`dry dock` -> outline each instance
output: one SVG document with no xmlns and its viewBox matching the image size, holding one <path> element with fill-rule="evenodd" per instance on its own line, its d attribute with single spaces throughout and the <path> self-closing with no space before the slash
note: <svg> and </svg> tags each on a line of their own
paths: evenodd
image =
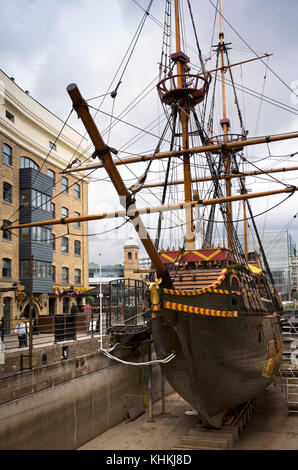
<svg viewBox="0 0 298 470">
<path fill-rule="evenodd" d="M 222 434 L 216 431 L 213 435 L 209 431 L 204 435 L 196 416 L 185 415 L 184 411 L 191 410 L 190 406 L 180 397 L 176 393 L 166 397 L 166 413 L 161 415 L 161 405 L 158 401 L 154 406 L 154 421 L 150 422 L 146 413 L 134 421 L 124 422 L 109 430 L 82 446 L 78 450 L 164 450 L 179 449 L 183 450 L 200 449 L 265 450 L 298 450 L 298 413 L 288 413 L 285 389 L 279 384 L 271 386 L 264 394 L 262 400 L 258 406 L 250 415 L 245 424 L 237 426 L 237 430 L 227 426 Z"/>
</svg>

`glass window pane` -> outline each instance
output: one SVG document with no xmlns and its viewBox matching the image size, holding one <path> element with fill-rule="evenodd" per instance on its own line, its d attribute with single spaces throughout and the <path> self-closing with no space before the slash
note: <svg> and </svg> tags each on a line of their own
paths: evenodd
<svg viewBox="0 0 298 470">
<path fill-rule="evenodd" d="M 74 274 L 75 278 L 75 282 L 76 284 L 80 284 L 81 282 L 81 270 L 79 269 L 75 269 Z"/>
<path fill-rule="evenodd" d="M 62 240 L 62 252 L 67 253 L 68 253 L 68 239 L 65 237 L 63 237 Z"/>
<path fill-rule="evenodd" d="M 25 227 L 21 229 L 21 240 L 27 241 L 30 240 L 30 229 L 29 227 Z"/>
<path fill-rule="evenodd" d="M 3 240 L 10 241 L 12 240 L 12 235 L 11 231 L 7 230 L 4 230 L 3 233 Z M 3 220 L 3 224 L 4 226 L 11 225 L 11 222 L 7 220 Z"/>
<path fill-rule="evenodd" d="M 75 228 L 80 228 L 80 221 L 76 222 L 74 224 Z M 74 216 L 76 217 L 80 217 L 80 213 L 76 212 L 74 212 Z"/>
<path fill-rule="evenodd" d="M 9 278 L 11 277 L 11 260 L 6 258 L 5 257 L 2 261 L 2 277 Z"/>
<path fill-rule="evenodd" d="M 66 177 L 62 177 L 61 184 L 62 193 L 63 192 L 68 193 L 68 179 Z"/>
<path fill-rule="evenodd" d="M 30 274 L 30 265 L 29 260 L 22 260 L 21 263 L 21 277 L 25 277 L 28 278 Z"/>
<path fill-rule="evenodd" d="M 6 144 L 3 144 L 3 162 L 11 166 L 12 166 L 12 148 Z"/>
<path fill-rule="evenodd" d="M 12 203 L 12 187 L 9 183 L 5 182 L 3 182 L 3 200 L 8 203 Z"/>
<path fill-rule="evenodd" d="M 80 199 L 80 186 L 77 182 L 75 185 L 74 183 L 74 196 L 79 199 Z"/>
<path fill-rule="evenodd" d="M 28 205 L 29 203 L 29 199 L 30 199 L 29 195 L 30 193 L 28 189 L 24 190 L 22 190 L 21 193 L 21 204 L 24 205 Z"/>
<path fill-rule="evenodd" d="M 39 168 L 39 167 L 34 161 L 27 157 L 21 157 L 21 167 L 19 168 L 33 168 L 38 170 Z"/>
</svg>

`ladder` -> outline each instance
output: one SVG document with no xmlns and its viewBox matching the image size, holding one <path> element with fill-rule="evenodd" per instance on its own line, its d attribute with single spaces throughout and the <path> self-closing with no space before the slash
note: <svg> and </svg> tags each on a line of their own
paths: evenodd
<svg viewBox="0 0 298 470">
<path fill-rule="evenodd" d="M 286 394 L 288 409 L 288 414 L 294 413 L 298 413 L 298 371 L 295 371 L 291 370 L 291 375 L 286 378 Z"/>
<path fill-rule="evenodd" d="M 289 414 L 294 413 L 298 413 L 298 321 L 288 319 L 287 321 L 282 324 L 284 351 L 281 369 L 280 370 L 280 374 L 286 385 L 286 396 L 288 411 Z"/>
</svg>

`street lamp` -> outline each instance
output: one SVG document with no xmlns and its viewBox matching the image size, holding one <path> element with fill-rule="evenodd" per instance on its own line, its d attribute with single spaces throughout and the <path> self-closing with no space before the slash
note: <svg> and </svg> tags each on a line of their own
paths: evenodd
<svg viewBox="0 0 298 470">
<path fill-rule="evenodd" d="M 99 259 L 100 277 L 100 295 L 99 293 L 100 301 L 100 335 L 101 349 L 102 347 L 102 338 L 103 334 L 102 326 L 103 328 L 102 315 L 102 287 L 101 270 L 101 253 L 99 253 Z"/>
</svg>

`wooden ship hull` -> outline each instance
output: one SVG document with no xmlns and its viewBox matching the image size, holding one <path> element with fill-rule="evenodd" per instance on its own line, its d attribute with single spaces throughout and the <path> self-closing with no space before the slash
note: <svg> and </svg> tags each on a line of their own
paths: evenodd
<svg viewBox="0 0 298 470">
<path fill-rule="evenodd" d="M 226 267 L 222 269 L 214 266 L 210 268 L 199 267 L 195 270 L 184 268 L 175 273 L 174 289 L 163 288 L 160 294 L 160 310 L 153 313 L 152 326 L 152 334 L 158 359 L 163 358 L 175 351 L 176 357 L 173 361 L 162 365 L 163 373 L 171 385 L 198 413 L 204 424 L 220 429 L 225 414 L 232 409 L 261 394 L 272 381 L 279 368 L 283 349 L 280 322 L 274 306 L 264 290 L 263 278 L 262 274 L 249 274 L 240 269 Z M 209 252 L 219 252 L 226 255 L 228 250 L 209 250 Z"/>
</svg>

